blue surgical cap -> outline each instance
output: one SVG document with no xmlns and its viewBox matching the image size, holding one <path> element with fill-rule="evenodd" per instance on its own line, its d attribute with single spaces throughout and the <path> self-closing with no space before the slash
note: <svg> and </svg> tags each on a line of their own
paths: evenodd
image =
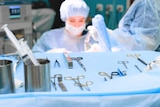
<svg viewBox="0 0 160 107">
<path fill-rule="evenodd" d="M 85 2 L 83 1 L 85 0 L 65 0 L 61 5 L 60 10 L 60 14 L 61 20 L 65 22 L 66 20 L 67 19 L 72 16 L 83 16 L 83 17 L 87 18 L 87 17 L 89 13 L 89 8 Z"/>
</svg>

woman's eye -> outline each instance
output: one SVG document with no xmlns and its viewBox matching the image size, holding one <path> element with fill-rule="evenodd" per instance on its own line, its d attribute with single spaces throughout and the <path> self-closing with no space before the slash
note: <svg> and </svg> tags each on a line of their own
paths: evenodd
<svg viewBox="0 0 160 107">
<path fill-rule="evenodd" d="M 76 21 L 73 20 L 68 20 L 72 23 Z"/>
<path fill-rule="evenodd" d="M 81 20 L 82 21 L 78 21 L 82 23 L 85 21 Z"/>
</svg>

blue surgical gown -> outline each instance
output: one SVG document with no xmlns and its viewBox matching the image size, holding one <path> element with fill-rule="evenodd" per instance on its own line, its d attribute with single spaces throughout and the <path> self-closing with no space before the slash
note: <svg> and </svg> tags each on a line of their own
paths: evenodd
<svg viewBox="0 0 160 107">
<path fill-rule="evenodd" d="M 39 52 L 46 52 L 52 49 L 55 49 L 64 48 L 69 51 L 72 52 L 83 52 L 84 50 L 84 41 L 86 37 L 87 34 L 83 35 L 82 37 L 76 38 L 73 37 L 68 34 L 68 31 L 67 33 L 64 27 L 63 28 L 59 28 L 48 31 L 44 33 L 43 34 L 38 40 L 37 43 L 33 46 L 32 51 Z"/>
<path fill-rule="evenodd" d="M 111 43 L 117 43 L 111 46 L 113 47 L 114 46 L 119 48 L 121 50 L 153 50 L 157 49 L 160 43 L 160 0 L 135 0 L 124 16 L 122 18 L 119 23 L 119 24 L 118 28 L 114 30 L 109 33 L 111 41 Z"/>
</svg>

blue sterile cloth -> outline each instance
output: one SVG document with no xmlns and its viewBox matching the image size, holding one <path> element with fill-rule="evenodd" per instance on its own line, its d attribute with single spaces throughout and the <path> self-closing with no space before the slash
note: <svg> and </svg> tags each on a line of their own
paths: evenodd
<svg viewBox="0 0 160 107">
<path fill-rule="evenodd" d="M 84 88 L 83 92 L 79 87 L 75 86 L 73 81 L 63 79 L 63 82 L 66 87 L 68 91 L 66 92 L 61 91 L 61 90 L 57 84 L 57 91 L 55 91 L 51 84 L 51 92 L 29 92 L 25 93 L 24 87 L 17 89 L 16 93 L 10 94 L 4 94 L 0 95 L 0 104 L 6 106 L 17 106 L 36 107 L 34 106 L 43 107 L 45 106 L 50 107 L 54 106 L 59 107 L 67 106 L 71 107 L 76 105 L 78 107 L 104 107 L 108 106 L 117 107 L 117 106 L 122 107 L 136 107 L 137 105 L 142 107 L 159 106 L 160 104 L 159 99 L 160 101 L 160 78 L 159 80 L 160 75 L 159 68 L 148 71 L 143 70 L 147 67 L 136 59 L 131 57 L 127 57 L 128 54 L 140 54 L 142 59 L 148 63 L 154 60 L 159 54 L 158 52 L 148 51 L 136 51 L 132 52 L 117 52 L 107 53 L 103 52 L 95 53 L 70 53 L 69 55 L 73 57 L 83 57 L 82 62 L 86 68 L 86 72 L 82 69 L 76 61 L 73 61 L 73 69 L 68 69 L 67 64 L 62 53 L 48 54 L 42 54 L 38 53 L 34 55 L 38 58 L 44 58 L 50 60 L 50 72 L 52 77 L 56 74 L 62 74 L 63 77 L 68 76 L 76 77 L 79 75 L 84 75 L 85 77 L 84 79 L 80 79 L 80 81 L 83 85 L 87 81 L 93 81 L 93 85 L 89 85 L 90 91 L 88 91 Z M 107 72 L 110 76 L 111 72 L 118 70 L 116 69 L 118 68 L 122 71 L 126 70 L 127 74 L 126 76 L 116 76 L 112 79 L 107 78 L 107 81 L 104 81 L 104 77 L 97 74 L 100 72 Z M 20 64 L 15 74 L 16 77 L 24 82 L 24 72 L 23 63 Z M 117 61 L 125 60 L 129 62 L 127 65 L 128 69 L 125 68 L 123 64 L 118 64 Z M 54 67 L 55 60 L 58 60 L 60 64 L 60 68 L 59 66 Z M 142 73 L 137 69 L 133 66 L 136 65 L 143 71 Z"/>
</svg>

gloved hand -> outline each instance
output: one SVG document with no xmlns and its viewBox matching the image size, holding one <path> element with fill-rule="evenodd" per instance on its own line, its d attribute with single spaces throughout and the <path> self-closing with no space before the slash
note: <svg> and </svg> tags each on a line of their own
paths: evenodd
<svg viewBox="0 0 160 107">
<path fill-rule="evenodd" d="M 107 31 L 103 16 L 99 14 L 95 16 L 92 20 L 92 24 L 97 30 L 98 37 L 97 35 L 98 39 L 98 41 L 101 47 L 103 47 L 105 51 L 111 51 L 111 47 L 109 35 Z"/>
<path fill-rule="evenodd" d="M 63 52 L 71 53 L 71 51 L 69 51 L 64 48 L 55 48 L 57 49 L 52 49 L 46 52 L 47 53 L 65 53 Z"/>
<path fill-rule="evenodd" d="M 95 43 L 93 44 L 92 44 L 90 48 L 84 52 L 101 52 L 102 51 L 100 45 L 96 43 Z"/>
</svg>

